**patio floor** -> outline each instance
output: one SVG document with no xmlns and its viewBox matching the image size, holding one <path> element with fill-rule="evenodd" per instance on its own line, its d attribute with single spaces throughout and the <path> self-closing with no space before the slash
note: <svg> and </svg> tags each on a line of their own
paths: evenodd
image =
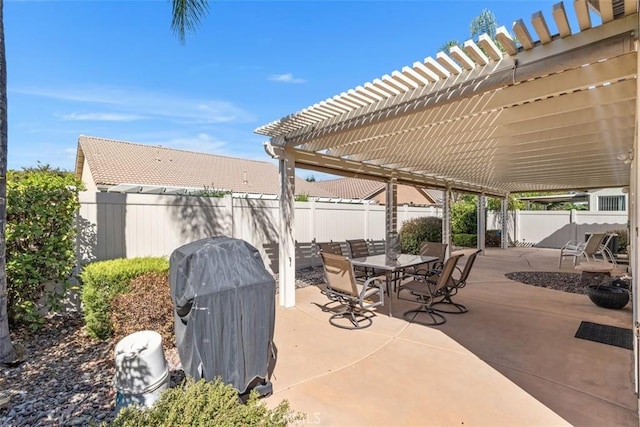
<svg viewBox="0 0 640 427">
<path fill-rule="evenodd" d="M 380 310 L 369 329 L 345 332 L 328 324 L 329 315 L 316 306 L 328 302 L 317 287 L 300 288 L 296 293 L 297 307 L 288 309 L 277 307 L 275 341 L 279 357 L 272 378 L 274 394 L 266 400 L 271 406 L 287 398 L 293 409 L 306 414 L 302 424 L 361 426 L 380 425 L 453 425 L 530 426 L 534 425 L 619 426 L 638 426 L 638 401 L 633 389 L 633 355 L 631 350 L 575 338 L 575 334 L 582 320 L 629 328 L 632 322 L 631 304 L 621 310 L 609 310 L 595 306 L 588 297 L 514 282 L 504 277 L 504 273 L 518 271 L 573 271 L 571 267 L 557 269 L 558 249 L 514 248 L 508 250 L 490 249 L 477 260 L 466 288 L 456 298 L 470 309 L 463 315 L 447 315 L 447 324 L 435 327 L 425 327 L 402 320 L 401 314 L 414 304 L 394 299 L 394 319 L 388 316 L 387 307 Z"/>
</svg>

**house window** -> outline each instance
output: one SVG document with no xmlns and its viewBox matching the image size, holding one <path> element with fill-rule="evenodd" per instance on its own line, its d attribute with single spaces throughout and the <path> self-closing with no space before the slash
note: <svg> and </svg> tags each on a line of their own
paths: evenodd
<svg viewBox="0 0 640 427">
<path fill-rule="evenodd" d="M 619 196 L 598 196 L 598 211 L 626 211 L 625 195 L 621 195 Z"/>
</svg>

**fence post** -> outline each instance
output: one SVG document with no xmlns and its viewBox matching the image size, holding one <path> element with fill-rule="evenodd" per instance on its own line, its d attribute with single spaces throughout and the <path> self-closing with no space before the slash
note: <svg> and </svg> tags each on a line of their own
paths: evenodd
<svg viewBox="0 0 640 427">
<path fill-rule="evenodd" d="M 576 218 L 577 214 L 575 209 L 571 209 L 570 212 L 569 218 L 569 222 L 571 230 L 573 236 L 573 240 L 577 241 L 581 241 L 582 240 L 578 240 L 578 228 Z"/>
<path fill-rule="evenodd" d="M 363 221 L 364 231 L 363 235 L 365 240 L 368 239 L 369 222 L 370 212 L 370 206 L 367 202 L 367 204 L 364 204 L 364 208 L 363 213 L 364 216 Z"/>
<path fill-rule="evenodd" d="M 227 223 L 227 228 L 231 238 L 235 237 L 235 228 L 234 226 L 235 222 L 234 213 L 233 198 L 232 194 L 226 194 L 223 199 L 225 203 L 225 207 L 226 211 L 225 213 L 225 217 L 228 218 Z"/>
<path fill-rule="evenodd" d="M 316 237 L 315 230 L 316 205 L 316 201 L 312 199 L 308 200 L 310 210 L 309 219 L 309 228 L 310 236 L 312 237 L 312 241 L 315 242 Z"/>
</svg>

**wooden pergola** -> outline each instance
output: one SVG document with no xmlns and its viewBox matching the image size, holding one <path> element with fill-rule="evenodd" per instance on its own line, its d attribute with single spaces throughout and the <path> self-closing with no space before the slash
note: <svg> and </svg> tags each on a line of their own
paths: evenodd
<svg viewBox="0 0 640 427">
<path fill-rule="evenodd" d="M 534 12 L 528 25 L 521 19 L 513 24 L 517 43 L 503 26 L 498 29 L 496 38 L 502 49 L 487 35 L 465 42 L 463 48 L 455 47 L 369 82 L 261 127 L 256 132 L 271 138 L 265 145 L 268 153 L 279 159 L 281 180 L 280 277 L 280 304 L 288 307 L 295 305 L 295 267 L 293 221 L 293 175 L 296 167 L 339 175 L 385 181 L 392 201 L 396 184 L 443 189 L 445 193 L 444 222 L 448 231 L 451 191 L 458 191 L 503 198 L 503 211 L 509 194 L 515 192 L 573 190 L 618 187 L 629 187 L 630 232 L 636 365 L 638 361 L 638 334 L 637 261 L 640 183 L 637 164 L 638 138 L 638 37 L 640 25 L 637 0 L 574 0 L 571 7 L 575 8 L 579 28 L 571 28 L 563 2 L 554 5 L 550 13 L 560 34 L 551 34 L 543 12 Z M 395 204 L 387 203 L 387 232 L 396 231 Z"/>
</svg>

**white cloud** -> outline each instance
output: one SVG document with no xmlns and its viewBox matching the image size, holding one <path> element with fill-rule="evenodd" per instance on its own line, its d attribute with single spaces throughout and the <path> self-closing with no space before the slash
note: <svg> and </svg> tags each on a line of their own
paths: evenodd
<svg viewBox="0 0 640 427">
<path fill-rule="evenodd" d="M 11 89 L 11 92 L 38 97 L 43 97 L 82 104 L 88 109 L 92 105 L 108 105 L 114 117 L 140 116 L 149 119 L 162 119 L 190 123 L 211 123 L 250 122 L 255 118 L 248 112 L 230 102 L 211 99 L 204 99 L 159 92 L 155 92 L 143 89 L 93 85 L 80 85 L 78 86 L 51 88 L 27 88 Z M 73 113 L 67 115 L 73 121 Z M 82 120 L 81 117 L 74 120 Z"/>
<path fill-rule="evenodd" d="M 284 74 L 270 75 L 267 80 L 283 83 L 301 84 L 306 82 L 306 80 L 301 78 L 296 77 L 291 73 L 288 73 Z"/>
<path fill-rule="evenodd" d="M 57 116 L 64 120 L 77 121 L 103 121 L 126 122 L 141 120 L 146 118 L 145 116 L 133 114 L 111 113 L 71 113 L 67 114 L 61 114 Z"/>
</svg>

